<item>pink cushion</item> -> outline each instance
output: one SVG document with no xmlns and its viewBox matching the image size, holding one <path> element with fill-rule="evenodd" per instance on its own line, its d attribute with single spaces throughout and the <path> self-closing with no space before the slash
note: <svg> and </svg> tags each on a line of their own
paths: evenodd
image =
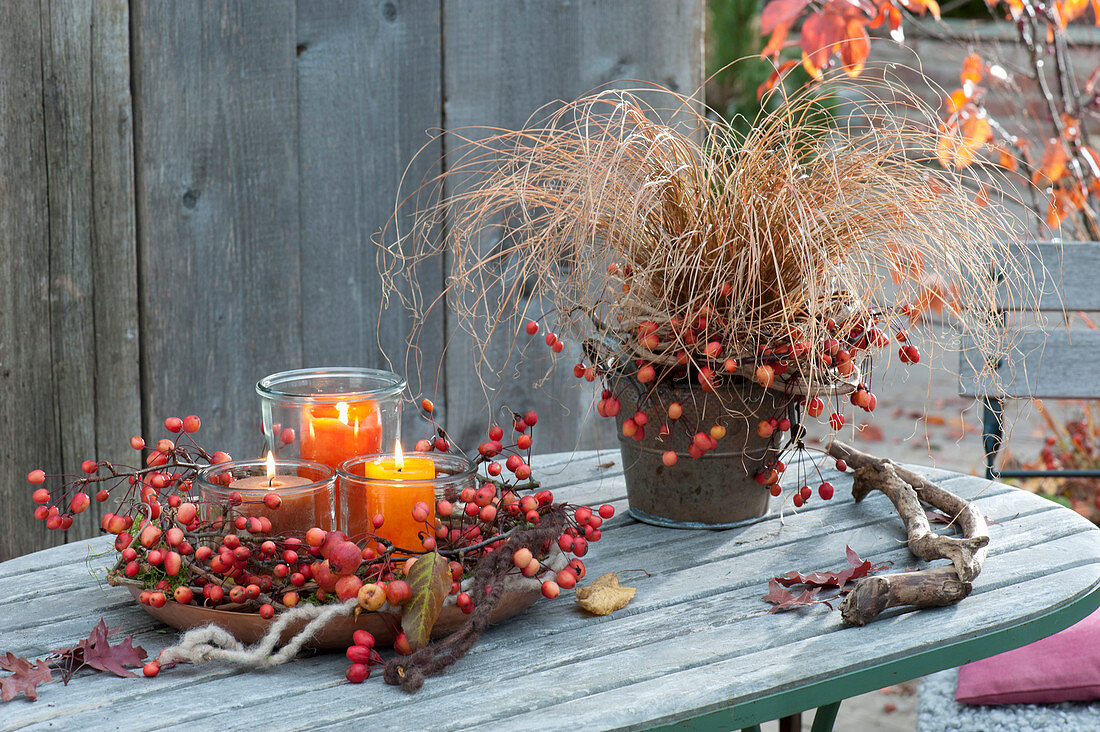
<svg viewBox="0 0 1100 732">
<path fill-rule="evenodd" d="M 955 699 L 960 702 L 972 704 L 1053 703 L 1068 701 L 1088 701 L 1100 699 L 1100 609 L 1078 623 L 1056 634 L 1023 647 L 960 667 Z"/>
</svg>

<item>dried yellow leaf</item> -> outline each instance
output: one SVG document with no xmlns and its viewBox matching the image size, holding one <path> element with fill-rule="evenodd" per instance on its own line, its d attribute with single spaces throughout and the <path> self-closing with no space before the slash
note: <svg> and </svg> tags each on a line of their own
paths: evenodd
<svg viewBox="0 0 1100 732">
<path fill-rule="evenodd" d="M 585 610 L 596 615 L 606 615 L 625 606 L 632 600 L 636 593 L 636 588 L 620 586 L 617 573 L 606 573 L 585 587 L 579 587 L 575 590 L 576 602 Z"/>
</svg>

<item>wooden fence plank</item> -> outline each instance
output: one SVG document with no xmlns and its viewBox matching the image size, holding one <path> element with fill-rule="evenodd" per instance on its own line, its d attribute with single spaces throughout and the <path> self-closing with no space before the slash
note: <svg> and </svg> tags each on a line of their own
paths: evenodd
<svg viewBox="0 0 1100 732">
<path fill-rule="evenodd" d="M 442 128 L 440 3 L 344 2 L 332 3 L 298 2 L 297 13 L 298 87 L 302 280 L 303 357 L 306 365 L 349 365 L 387 368 L 406 375 L 404 356 L 410 324 L 409 317 L 395 301 L 382 313 L 382 293 L 373 238 L 393 213 L 403 173 L 412 184 L 439 174 L 442 145 L 437 139 L 426 147 L 406 174 L 406 167 L 429 138 L 427 133 Z M 436 318 L 420 334 L 426 362 L 440 362 L 444 319 Z M 429 380 L 422 389 L 413 366 L 407 376 L 414 395 L 421 393 L 441 401 L 442 392 Z M 428 291 L 440 291 L 442 284 L 442 264 L 422 282 Z M 421 436 L 422 430 L 406 430 L 406 437 Z"/>
<path fill-rule="evenodd" d="M 50 193 L 51 279 L 54 388 L 59 419 L 63 470 L 76 474 L 83 459 L 116 456 L 140 427 L 140 397 L 137 323 L 136 248 L 133 190 L 133 147 L 130 99 L 128 4 L 123 0 L 94 3 L 43 3 L 42 27 L 47 30 L 44 61 L 47 159 Z M 104 505 L 94 502 L 66 533 L 67 540 L 97 536 Z"/>
<path fill-rule="evenodd" d="M 134 188 L 134 150 L 130 66 L 130 17 L 128 0 L 99 1 L 93 5 L 93 29 L 91 53 L 92 77 L 92 186 L 94 277 L 93 283 L 96 344 L 95 375 L 96 457 L 109 458 L 125 451 L 129 436 L 141 433 L 140 343 L 138 325 L 137 240 Z M 99 533 L 98 518 L 111 504 L 89 509 L 93 519 L 74 526 L 70 538 L 94 536 Z"/>
<path fill-rule="evenodd" d="M 603 84 L 623 79 L 657 82 L 686 95 L 695 92 L 703 82 L 703 3 L 699 0 L 629 2 L 624 0 L 595 3 L 488 0 L 476 3 L 450 2 L 444 4 L 444 118 L 449 133 L 469 126 L 521 127 L 540 106 L 554 101 L 572 99 Z M 505 361 L 511 333 L 497 333 L 480 379 L 473 366 L 476 360 L 474 338 L 456 328 L 453 316 L 448 319 L 448 349 L 444 366 L 447 388 L 448 425 L 460 444 L 480 443 L 491 414 L 485 403 L 525 410 L 534 407 L 540 414 L 535 449 L 548 452 L 593 446 L 596 435 L 590 387 L 578 388 L 570 370 L 580 355 L 575 343 L 553 364 L 548 349 L 540 348 L 541 338 L 531 342 L 527 363 L 518 368 L 515 359 Z M 541 391 L 531 391 L 532 383 L 548 372 L 552 373 Z M 449 196 L 460 191 L 453 181 L 444 192 Z M 445 154 L 455 154 L 455 144 L 447 141 Z M 482 250 L 489 251 L 495 242 L 485 239 Z M 486 134 L 464 130 L 463 134 L 475 138 Z M 452 313 L 458 301 L 448 303 Z"/>
<path fill-rule="evenodd" d="M 49 220 L 51 369 L 53 374 L 53 394 L 60 432 L 62 467 L 65 473 L 79 472 L 79 462 L 95 456 L 94 358 L 88 358 L 95 350 L 92 232 L 91 127 L 91 5 L 87 3 L 54 3 L 47 0 L 41 3 L 43 99 Z"/>
<path fill-rule="evenodd" d="M 204 418 L 203 443 L 243 455 L 258 452 L 260 412 L 253 385 L 265 374 L 301 364 L 301 302 L 299 238 L 295 4 L 290 0 L 260 3 L 228 2 L 135 3 L 134 44 L 135 118 L 138 220 L 143 253 L 140 261 L 143 406 L 146 431 L 157 428 L 164 417 L 195 412 Z"/>
<path fill-rule="evenodd" d="M 50 246 L 43 103 L 42 42 L 38 0 L 0 3 L 0 102 L 0 506 L 0 561 L 60 542 L 62 535 L 48 532 L 28 515 L 26 472 L 37 466 L 54 473 L 60 469 L 60 447 L 51 370 L 50 301 Z"/>
</svg>

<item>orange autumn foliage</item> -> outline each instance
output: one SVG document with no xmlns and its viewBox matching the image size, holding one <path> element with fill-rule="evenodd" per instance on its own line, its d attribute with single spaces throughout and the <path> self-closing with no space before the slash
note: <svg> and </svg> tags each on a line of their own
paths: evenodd
<svg viewBox="0 0 1100 732">
<path fill-rule="evenodd" d="M 973 163 L 982 147 L 993 138 L 991 125 L 983 113 L 972 105 L 966 105 L 956 114 L 951 117 L 941 128 L 941 135 L 937 147 L 937 157 L 944 167 L 964 168 Z"/>
<path fill-rule="evenodd" d="M 1061 179 L 1065 171 L 1068 156 L 1062 141 L 1055 138 L 1049 138 L 1041 158 L 1040 165 L 1034 172 L 1032 176 L 1032 183 L 1038 185 L 1042 183 L 1051 184 Z"/>
<path fill-rule="evenodd" d="M 801 60 L 808 73 L 815 79 L 821 79 L 825 70 L 835 62 L 850 76 L 855 77 L 862 71 L 870 52 L 870 39 L 868 28 L 877 28 L 885 23 L 897 40 L 901 39 L 902 9 L 919 16 L 929 12 L 938 20 L 940 12 L 938 3 L 933 0 L 826 0 L 820 5 L 811 6 L 809 0 L 772 0 L 764 6 L 760 21 L 762 35 L 770 36 L 761 56 L 776 58 L 787 43 L 787 39 L 794 24 L 806 13 L 801 25 L 798 43 L 801 49 Z"/>
<path fill-rule="evenodd" d="M 1079 235 L 1100 240 L 1100 157 L 1091 146 L 1081 120 L 1100 105 L 1100 64 L 1086 78 L 1075 76 L 1066 50 L 1065 26 L 1076 20 L 1093 20 L 1100 26 L 1100 0 L 1056 0 L 1050 6 L 1033 0 L 986 0 L 993 17 L 1004 19 L 1014 27 L 1018 42 L 1033 60 L 1032 66 L 1010 71 L 971 49 L 960 64 L 960 86 L 947 94 L 936 157 L 945 168 L 964 169 L 987 157 L 1041 190 L 1035 197 L 1037 208 L 1045 198 L 1047 209 L 1034 212 L 1053 229 L 1071 222 Z M 939 18 L 939 5 L 933 0 L 772 0 L 765 5 L 761 25 L 762 33 L 771 37 L 763 55 L 774 59 L 779 71 L 760 90 L 761 95 L 776 87 L 790 61 L 781 64 L 780 55 L 785 48 L 797 47 L 802 65 L 814 80 L 822 80 L 830 68 L 838 68 L 853 78 L 863 71 L 870 55 L 869 30 L 887 25 L 895 42 L 903 42 L 902 13 Z M 1016 94 L 1029 76 L 1041 106 L 1050 112 L 1034 119 L 1045 145 L 1040 161 L 1033 161 L 1027 136 L 1016 133 L 989 116 L 984 101 L 990 90 Z M 989 192 L 979 191 L 976 200 L 987 201 Z M 1018 103 L 1015 108 L 1032 106 Z"/>
<path fill-rule="evenodd" d="M 975 85 L 982 80 L 984 73 L 985 66 L 977 53 L 971 53 L 964 59 L 960 75 L 960 79 L 964 89 Z"/>
</svg>

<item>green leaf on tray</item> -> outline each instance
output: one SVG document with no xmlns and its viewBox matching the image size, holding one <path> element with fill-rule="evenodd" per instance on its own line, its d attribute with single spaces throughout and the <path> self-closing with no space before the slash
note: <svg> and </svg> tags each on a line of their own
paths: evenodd
<svg viewBox="0 0 1100 732">
<path fill-rule="evenodd" d="M 424 647 L 429 641 L 431 631 L 439 615 L 451 587 L 452 579 L 448 561 L 438 553 L 432 552 L 419 557 L 410 569 L 407 580 L 412 591 L 412 599 L 404 606 L 401 622 L 402 628 L 412 649 L 417 650 Z"/>
</svg>

